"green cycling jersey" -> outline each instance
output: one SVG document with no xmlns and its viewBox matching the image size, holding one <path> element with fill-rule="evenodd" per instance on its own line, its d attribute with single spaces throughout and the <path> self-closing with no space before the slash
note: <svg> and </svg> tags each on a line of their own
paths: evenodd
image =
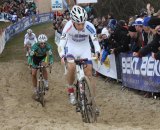
<svg viewBox="0 0 160 130">
<path fill-rule="evenodd" d="M 32 64 L 32 67 L 35 67 L 39 65 L 39 62 L 48 62 L 47 60 L 49 59 L 49 63 L 52 64 L 53 64 L 53 57 L 52 48 L 50 44 L 49 43 L 45 43 L 45 46 L 42 48 L 39 43 L 35 43 L 31 48 L 30 54 L 28 58 L 28 61 L 31 66 Z"/>
</svg>

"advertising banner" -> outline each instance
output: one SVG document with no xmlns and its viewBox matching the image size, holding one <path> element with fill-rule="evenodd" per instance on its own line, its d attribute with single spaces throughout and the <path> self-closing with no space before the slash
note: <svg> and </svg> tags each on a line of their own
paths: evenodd
<svg viewBox="0 0 160 130">
<path fill-rule="evenodd" d="M 122 82 L 124 86 L 129 87 L 135 89 L 152 92 L 160 92 L 160 64 L 159 60 L 155 60 L 149 55 L 145 57 L 140 58 L 136 57 L 134 57 L 130 54 L 123 54 L 125 53 L 121 54 L 122 62 Z"/>
<path fill-rule="evenodd" d="M 0 21 L 9 22 L 9 19 L 11 19 L 12 15 L 7 13 L 3 13 L 5 12 L 1 13 L 0 11 Z"/>
<path fill-rule="evenodd" d="M 22 19 L 18 22 L 9 26 L 6 28 L 4 34 L 5 32 L 4 40 L 2 40 L 0 42 L 1 42 L 0 44 L 1 44 L 0 47 L 1 45 L 0 50 L 0 54 L 1 54 L 4 48 L 5 43 L 12 37 L 17 34 L 23 31 L 33 25 L 41 23 L 48 22 L 52 21 L 54 17 L 53 18 L 53 13 L 45 13 L 43 14 L 35 15 L 27 17 Z M 2 42 L 3 41 L 3 44 Z"/>
<path fill-rule="evenodd" d="M 51 0 L 51 6 L 53 11 L 63 10 L 63 1 L 61 0 Z"/>
<path fill-rule="evenodd" d="M 108 55 L 108 56 L 103 64 L 100 63 L 100 61 L 95 60 L 91 61 L 93 62 L 93 67 L 96 71 L 105 76 L 110 77 L 114 79 L 117 79 L 117 73 L 115 59 L 115 55 L 111 54 L 112 55 Z"/>
</svg>

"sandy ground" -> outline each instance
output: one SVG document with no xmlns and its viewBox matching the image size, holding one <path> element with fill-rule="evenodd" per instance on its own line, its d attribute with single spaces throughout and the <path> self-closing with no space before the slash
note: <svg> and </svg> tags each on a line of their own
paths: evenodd
<svg viewBox="0 0 160 130">
<path fill-rule="evenodd" d="M 132 130 L 153 130 L 160 129 L 160 100 L 146 99 L 132 91 L 125 90 L 121 92 L 120 85 L 111 83 L 105 83 L 103 78 L 97 78 L 97 96 L 96 100 L 101 112 L 100 116 L 97 123 L 93 124 L 88 124 L 82 122 L 80 114 L 75 112 L 75 107 L 69 104 L 66 92 L 63 71 L 63 66 L 61 66 L 59 62 L 55 63 L 52 69 L 52 73 L 49 75 L 49 79 L 50 89 L 46 96 L 46 106 L 44 109 L 39 103 L 35 101 L 31 98 L 32 92 L 32 87 L 30 71 L 29 70 L 23 61 L 15 61 L 11 63 L 1 63 L 0 66 L 0 130 Z"/>
</svg>

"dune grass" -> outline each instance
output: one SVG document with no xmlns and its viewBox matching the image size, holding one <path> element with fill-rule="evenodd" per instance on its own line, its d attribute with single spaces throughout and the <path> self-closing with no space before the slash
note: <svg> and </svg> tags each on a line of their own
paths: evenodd
<svg viewBox="0 0 160 130">
<path fill-rule="evenodd" d="M 3 52 L 0 56 L 0 62 L 7 62 L 16 60 L 17 61 L 23 61 L 21 60 L 25 61 L 26 60 L 24 48 L 23 45 L 24 47 L 23 41 L 24 43 L 24 36 L 26 32 L 26 30 L 24 31 L 23 32 L 16 35 L 9 40 L 6 44 L 5 48 Z M 46 34 L 48 37 L 48 42 L 53 46 L 53 50 L 54 58 L 55 60 L 59 60 L 59 57 L 57 51 L 57 47 L 55 43 L 54 42 L 54 30 L 52 28 L 52 23 L 50 22 L 51 23 L 46 23 L 33 26 L 31 28 L 36 35 L 37 36 L 42 33 Z"/>
<path fill-rule="evenodd" d="M 6 22 L 0 21 L 0 29 L 4 29 L 5 28 L 11 24 L 11 22 Z"/>
</svg>

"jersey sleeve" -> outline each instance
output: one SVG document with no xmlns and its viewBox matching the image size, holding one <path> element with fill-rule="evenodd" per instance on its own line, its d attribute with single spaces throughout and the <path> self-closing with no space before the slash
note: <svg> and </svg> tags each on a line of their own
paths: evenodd
<svg viewBox="0 0 160 130">
<path fill-rule="evenodd" d="M 54 60 L 53 53 L 53 49 L 51 45 L 49 43 L 47 46 L 47 49 L 49 57 L 49 63 L 52 64 L 53 64 Z"/>
<path fill-rule="evenodd" d="M 99 52 L 99 54 L 101 49 L 98 41 L 97 33 L 96 35 L 96 30 L 93 24 L 88 22 L 88 25 L 87 23 L 86 28 L 88 31 L 92 41 L 95 49 L 95 52 Z"/>
<path fill-rule="evenodd" d="M 28 62 L 30 66 L 32 63 L 33 56 L 35 53 L 35 52 L 38 48 L 37 43 L 35 44 L 31 47 L 31 49 L 30 53 L 28 57 Z"/>
<path fill-rule="evenodd" d="M 62 34 L 60 40 L 60 44 L 59 42 L 58 48 L 59 56 L 62 57 L 65 55 L 65 49 L 64 49 L 67 42 L 68 37 L 68 33 L 70 29 L 72 26 L 70 23 L 71 22 L 67 22 L 62 32 Z"/>
</svg>

